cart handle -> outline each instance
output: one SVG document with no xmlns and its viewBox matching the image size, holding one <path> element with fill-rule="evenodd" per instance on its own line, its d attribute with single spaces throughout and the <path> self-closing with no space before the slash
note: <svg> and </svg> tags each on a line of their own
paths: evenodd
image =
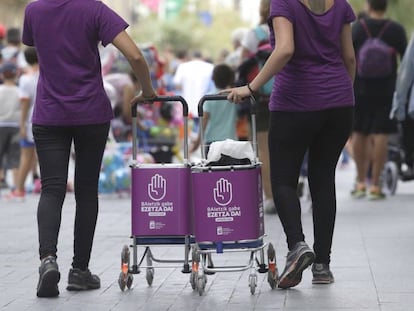
<svg viewBox="0 0 414 311">
<path fill-rule="evenodd" d="M 256 162 L 258 158 L 257 144 L 256 121 L 256 101 L 253 95 L 248 97 L 251 107 L 250 111 L 251 117 L 252 139 L 252 146 Z M 227 94 L 215 94 L 211 95 L 206 95 L 201 98 L 198 105 L 198 115 L 201 119 L 203 116 L 203 106 L 206 101 L 221 100 L 227 100 Z M 201 146 L 201 151 L 202 159 L 206 159 L 205 151 L 203 147 L 204 143 L 204 131 L 202 126 L 199 127 Z M 234 103 L 229 103 L 232 104 Z"/>
<path fill-rule="evenodd" d="M 133 164 L 131 165 L 136 165 L 137 160 L 138 148 L 137 139 L 138 141 L 137 132 L 137 106 L 144 103 L 165 102 L 174 101 L 181 102 L 183 110 L 184 124 L 184 144 L 183 148 L 184 158 L 184 163 L 188 164 L 189 153 L 188 142 L 188 104 L 182 96 L 157 96 L 153 98 L 142 102 L 137 102 L 133 104 L 131 109 L 132 121 L 132 132 L 133 136 L 132 149 Z"/>
<path fill-rule="evenodd" d="M 163 102 L 176 101 L 181 102 L 181 103 L 183 107 L 183 115 L 184 117 L 188 117 L 188 105 L 184 98 L 181 96 L 169 96 L 165 95 L 167 96 L 157 96 L 151 99 L 146 100 L 142 102 L 137 102 L 132 105 L 131 111 L 132 117 L 137 117 L 137 106 L 140 104 L 146 103 Z"/>
<path fill-rule="evenodd" d="M 213 94 L 211 95 L 206 95 L 201 98 L 198 104 L 198 115 L 199 117 L 203 117 L 203 106 L 206 101 L 221 100 L 228 100 L 227 98 L 228 94 Z M 251 108 L 250 110 L 251 114 L 256 114 L 256 101 L 254 97 L 253 96 L 249 96 L 249 97 L 244 98 L 244 100 L 249 99 L 250 101 Z"/>
</svg>

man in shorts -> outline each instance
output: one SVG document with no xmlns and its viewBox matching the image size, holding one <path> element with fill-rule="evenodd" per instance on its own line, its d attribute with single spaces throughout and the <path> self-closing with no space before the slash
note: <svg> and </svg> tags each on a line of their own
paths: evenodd
<svg viewBox="0 0 414 311">
<path fill-rule="evenodd" d="M 381 33 L 381 40 L 395 50 L 393 70 L 388 76 L 382 77 L 364 78 L 357 73 L 354 87 L 356 104 L 354 130 L 352 136 L 354 158 L 357 169 L 357 180 L 354 188 L 351 193 L 354 198 L 361 198 L 366 196 L 367 188 L 367 175 L 370 170 L 370 176 L 368 198 L 372 200 L 385 199 L 385 194 L 381 191 L 380 178 L 387 157 L 388 135 L 397 131 L 397 123 L 389 118 L 395 86 L 397 70 L 397 57 L 403 56 L 407 43 L 406 34 L 402 25 L 385 17 L 387 5 L 387 0 L 367 0 L 368 7 L 367 16 L 355 22 L 352 28 L 353 42 L 356 56 L 364 43 L 368 39 L 367 28 L 372 37 L 376 37 Z"/>
</svg>

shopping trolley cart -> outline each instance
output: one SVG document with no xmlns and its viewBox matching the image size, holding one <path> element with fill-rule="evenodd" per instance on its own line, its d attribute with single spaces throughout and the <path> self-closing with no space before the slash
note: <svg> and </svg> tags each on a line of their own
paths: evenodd
<svg viewBox="0 0 414 311">
<path fill-rule="evenodd" d="M 212 166 L 200 164 L 191 167 L 191 175 L 193 188 L 195 241 L 192 252 L 192 272 L 190 276 L 190 281 L 192 288 L 197 290 L 200 295 L 204 293 L 208 273 L 242 271 L 250 269 L 249 280 L 250 293 L 254 295 L 257 284 L 257 273 L 268 273 L 268 281 L 272 289 L 277 285 L 277 269 L 275 263 L 275 251 L 273 246 L 269 243 L 268 252 L 268 265 L 265 264 L 264 255 L 265 242 L 263 201 L 261 175 L 261 164 L 258 160 L 257 151 L 255 108 L 255 101 L 252 96 L 251 101 L 252 148 L 253 146 L 254 159 L 252 163 L 243 165 L 236 165 Z M 208 257 L 215 253 L 220 254 L 227 252 L 251 252 L 247 265 L 223 266 L 208 267 L 207 262 Z M 203 104 L 210 100 L 226 100 L 226 95 L 207 95 L 200 99 L 198 107 L 199 118 L 203 117 Z M 200 133 L 202 158 L 206 159 L 203 128 L 200 126 Z M 258 251 L 260 260 L 255 256 Z"/>
<path fill-rule="evenodd" d="M 188 119 L 188 107 L 186 101 L 180 96 L 160 96 L 151 100 L 150 103 L 163 101 L 174 102 L 181 102 L 183 108 L 184 128 L 184 140 L 183 145 L 184 159 L 183 163 L 168 163 L 164 164 L 154 163 L 138 164 L 137 159 L 137 103 L 132 108 L 133 141 L 132 154 L 133 160 L 131 164 L 131 197 L 132 245 L 123 247 L 121 255 L 121 271 L 118 281 L 121 290 L 132 287 L 133 275 L 140 273 L 140 268 L 146 268 L 146 278 L 148 285 L 152 284 L 154 276 L 154 262 L 166 264 L 183 264 L 182 273 L 191 273 L 189 262 L 192 234 L 192 219 L 191 212 L 192 208 L 191 199 L 190 166 L 188 160 Z M 156 259 L 150 247 L 154 245 L 184 245 L 184 259 Z M 141 257 L 138 261 L 138 244 L 145 247 Z M 132 267 L 130 263 L 130 246 L 132 250 Z M 141 265 L 146 257 L 146 266 Z M 173 267 L 166 265 L 162 267 Z"/>
</svg>

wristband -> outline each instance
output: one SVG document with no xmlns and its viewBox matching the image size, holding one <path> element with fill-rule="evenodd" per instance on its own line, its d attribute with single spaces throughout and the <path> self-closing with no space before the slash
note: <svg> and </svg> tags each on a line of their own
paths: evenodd
<svg viewBox="0 0 414 311">
<path fill-rule="evenodd" d="M 254 92 L 251 88 L 250 83 L 249 84 L 248 82 L 247 87 L 250 92 L 252 96 L 254 96 Z"/>
</svg>

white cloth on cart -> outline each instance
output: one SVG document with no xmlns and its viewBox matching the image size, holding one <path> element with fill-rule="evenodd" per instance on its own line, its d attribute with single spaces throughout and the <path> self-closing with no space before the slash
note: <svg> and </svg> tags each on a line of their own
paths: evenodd
<svg viewBox="0 0 414 311">
<path fill-rule="evenodd" d="M 227 140 L 213 142 L 210 146 L 207 157 L 207 164 L 213 162 L 219 161 L 222 155 L 226 155 L 235 159 L 249 159 L 251 163 L 255 163 L 256 161 L 254 152 L 250 141 L 237 141 L 230 139 L 225 139 Z"/>
</svg>

